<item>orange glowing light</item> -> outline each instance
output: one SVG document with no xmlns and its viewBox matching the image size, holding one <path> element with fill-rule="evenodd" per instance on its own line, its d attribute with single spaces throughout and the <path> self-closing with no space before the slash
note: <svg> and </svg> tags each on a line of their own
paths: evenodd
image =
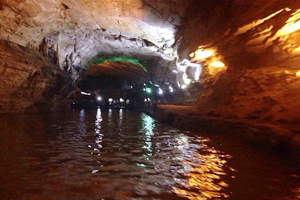
<svg viewBox="0 0 300 200">
<path fill-rule="evenodd" d="M 300 52 L 300 47 L 297 47 L 297 48 L 292 51 L 294 52 Z"/>
<path fill-rule="evenodd" d="M 265 18 L 257 20 L 258 21 L 253 21 L 253 22 L 242 27 L 238 29 L 238 31 L 234 34 L 237 35 L 242 34 L 255 27 L 259 26 L 259 25 L 264 23 L 266 21 L 274 17 L 280 13 L 284 11 L 284 9 L 282 9 L 270 15 Z"/>
<path fill-rule="evenodd" d="M 297 77 L 300 77 L 300 71 L 297 71 L 296 74 Z"/>
<path fill-rule="evenodd" d="M 192 54 L 194 55 L 194 59 L 197 60 L 203 60 L 210 57 L 215 53 L 213 52 L 215 51 L 211 50 L 198 49 L 193 53 Z"/>
<path fill-rule="evenodd" d="M 300 28 L 300 9 L 297 10 L 297 11 L 291 14 L 291 16 L 286 22 L 285 26 L 278 31 L 275 36 L 276 37 L 287 35 L 299 30 Z"/>
<path fill-rule="evenodd" d="M 225 64 L 224 63 L 219 61 L 216 61 L 209 64 L 210 67 L 220 68 L 224 68 L 225 66 Z"/>
<path fill-rule="evenodd" d="M 228 175 L 224 169 L 227 162 L 223 157 L 227 157 L 227 155 L 220 155 L 220 153 L 214 149 L 206 147 L 207 154 L 202 154 L 194 155 L 187 160 L 183 160 L 183 165 L 190 166 L 189 171 L 187 171 L 182 174 L 186 179 L 186 181 L 180 181 L 177 183 L 181 186 L 178 188 L 173 188 L 174 193 L 181 197 L 191 200 L 215 199 L 223 197 L 228 199 L 228 194 L 224 193 L 225 189 L 230 186 L 229 184 L 221 180 Z M 194 160 L 201 159 L 201 165 L 195 165 L 194 161 L 190 162 L 191 158 Z"/>
</svg>

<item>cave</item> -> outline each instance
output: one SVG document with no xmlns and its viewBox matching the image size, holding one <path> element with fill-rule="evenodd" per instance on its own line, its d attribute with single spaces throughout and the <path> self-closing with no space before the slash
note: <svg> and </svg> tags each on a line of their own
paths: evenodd
<svg viewBox="0 0 300 200">
<path fill-rule="evenodd" d="M 0 143 L 1 150 L 0 174 L 1 180 L 0 193 L 3 199 L 295 199 L 300 198 L 300 100 L 300 0 L 245 1 L 241 0 L 103 0 L 99 1 L 81 0 L 39 0 L 1 0 L 0 5 L 0 127 L 2 139 Z"/>
</svg>

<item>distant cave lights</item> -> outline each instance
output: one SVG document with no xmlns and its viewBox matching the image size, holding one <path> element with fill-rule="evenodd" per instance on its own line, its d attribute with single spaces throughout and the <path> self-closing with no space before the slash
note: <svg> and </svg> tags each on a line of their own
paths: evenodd
<svg viewBox="0 0 300 200">
<path fill-rule="evenodd" d="M 211 48 L 206 48 L 202 46 L 199 46 L 197 50 L 189 55 L 190 56 L 190 60 L 186 59 L 183 60 L 179 63 L 177 63 L 177 70 L 173 70 L 173 72 L 178 74 L 178 78 L 177 82 L 178 86 L 179 87 L 183 89 L 187 88 L 190 83 L 199 81 L 203 68 L 207 68 L 208 70 L 208 74 L 212 76 L 214 76 L 220 72 L 226 69 L 225 63 L 221 62 L 221 58 L 218 54 L 217 56 L 216 50 L 215 50 Z"/>
<path fill-rule="evenodd" d="M 152 88 L 155 89 L 153 88 L 157 88 L 154 90 L 156 91 L 158 95 L 163 95 L 164 93 L 164 91 L 161 87 L 160 85 L 156 84 L 153 85 L 151 89 L 151 87 L 146 86 L 146 84 L 144 84 L 145 88 L 144 86 L 143 91 L 147 93 L 147 94 L 151 94 L 152 93 Z M 170 93 L 173 93 L 174 91 L 173 87 L 170 85 L 168 87 Z M 166 89 L 165 89 L 166 92 L 168 90 Z"/>
<path fill-rule="evenodd" d="M 163 91 L 160 87 L 158 90 L 158 94 L 162 95 L 163 93 Z"/>
</svg>

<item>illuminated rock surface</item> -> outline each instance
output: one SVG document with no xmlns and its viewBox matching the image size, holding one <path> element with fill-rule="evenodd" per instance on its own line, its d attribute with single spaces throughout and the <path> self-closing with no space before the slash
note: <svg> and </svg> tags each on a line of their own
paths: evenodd
<svg viewBox="0 0 300 200">
<path fill-rule="evenodd" d="M 300 14 L 300 1 L 269 1 L 258 1 L 238 1 L 219 3 L 204 3 L 197 6 L 191 6 L 180 33 L 182 40 L 179 50 L 180 56 L 184 58 L 191 52 L 195 51 L 200 44 L 203 49 L 202 57 L 205 49 L 213 49 L 227 68 L 214 76 L 209 73 L 209 63 L 216 56 L 204 61 L 203 71 L 201 75 L 204 88 L 197 101 L 197 113 L 204 116 L 233 120 L 242 119 L 254 124 L 273 124 L 293 130 L 290 134 L 296 136 L 292 140 L 299 145 L 300 104 L 299 99 L 300 88 L 299 69 L 300 54 L 299 49 L 300 28 L 299 24 Z M 196 55 L 192 54 L 195 60 Z"/>
</svg>

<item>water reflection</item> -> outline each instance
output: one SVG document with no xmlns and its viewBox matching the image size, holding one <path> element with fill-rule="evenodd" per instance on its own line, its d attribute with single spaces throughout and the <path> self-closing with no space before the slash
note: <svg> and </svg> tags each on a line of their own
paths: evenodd
<svg viewBox="0 0 300 200">
<path fill-rule="evenodd" d="M 173 187 L 174 191 L 178 196 L 183 197 L 194 200 L 194 199 L 201 200 L 217 198 L 227 198 L 230 196 L 228 194 L 224 193 L 224 189 L 228 187 L 228 183 L 225 182 L 227 174 L 224 169 L 228 168 L 226 165 L 227 161 L 223 158 L 231 159 L 230 155 L 223 154 L 213 148 L 209 147 L 203 142 L 207 140 L 202 140 L 201 143 L 202 154 L 190 154 L 182 161 L 185 171 L 181 172 L 184 178 L 177 180 L 179 187 Z M 187 146 L 191 146 L 189 144 L 185 143 Z M 233 172 L 233 168 L 230 168 Z"/>
<path fill-rule="evenodd" d="M 111 110 L 107 111 L 98 109 L 96 110 L 83 110 L 44 116 L 43 120 L 39 120 L 40 116 L 31 115 L 28 119 L 12 120 L 17 124 L 11 127 L 2 125 L 7 129 L 2 135 L 0 157 L 5 159 L 0 164 L 0 194 L 2 199 L 161 199 L 242 199 L 246 196 L 250 199 L 284 199 L 288 196 L 292 200 L 299 187 L 299 177 L 290 175 L 286 172 L 280 172 L 284 168 L 280 165 L 269 165 L 269 161 L 261 162 L 250 160 L 251 156 L 256 158 L 257 154 L 251 154 L 247 158 L 244 152 L 239 167 L 232 165 L 232 159 L 230 155 L 217 149 L 208 138 L 192 135 L 182 131 L 162 125 L 152 118 L 138 112 L 122 110 Z M 38 134 L 32 134 L 31 121 L 44 125 L 38 129 Z M 250 166 L 248 171 L 241 175 L 244 166 Z M 245 189 L 240 186 L 253 184 Z M 239 169 L 238 173 L 234 168 Z M 281 187 L 284 182 L 285 187 Z"/>
<path fill-rule="evenodd" d="M 102 119 L 101 114 L 101 109 L 99 108 L 98 107 L 97 111 L 95 125 L 95 133 L 98 134 L 100 133 L 101 123 Z"/>
<path fill-rule="evenodd" d="M 123 109 L 119 109 L 119 128 L 122 128 L 123 118 Z"/>
<path fill-rule="evenodd" d="M 97 110 L 95 125 L 95 129 L 96 139 L 95 137 L 96 148 L 94 148 L 94 151 L 97 152 L 97 155 L 100 156 L 100 150 L 102 147 L 101 142 L 102 144 L 102 140 L 103 134 L 101 132 L 101 121 L 102 123 L 101 111 L 99 107 Z"/>
<path fill-rule="evenodd" d="M 139 131 L 145 134 L 145 143 L 142 148 L 146 150 L 146 153 L 142 155 L 144 156 L 147 157 L 154 155 L 152 153 L 152 140 L 151 138 L 154 134 L 153 129 L 154 131 L 155 126 L 154 119 L 151 117 L 145 114 L 142 114 L 142 129 Z M 143 166 L 145 166 L 144 164 Z"/>
<path fill-rule="evenodd" d="M 79 113 L 79 116 L 78 129 L 79 134 L 80 132 L 79 136 L 81 136 L 85 134 L 86 132 L 85 116 L 85 110 L 83 109 L 81 109 Z"/>
<path fill-rule="evenodd" d="M 112 117 L 112 109 L 109 109 L 108 112 L 108 120 L 111 121 Z"/>
</svg>

